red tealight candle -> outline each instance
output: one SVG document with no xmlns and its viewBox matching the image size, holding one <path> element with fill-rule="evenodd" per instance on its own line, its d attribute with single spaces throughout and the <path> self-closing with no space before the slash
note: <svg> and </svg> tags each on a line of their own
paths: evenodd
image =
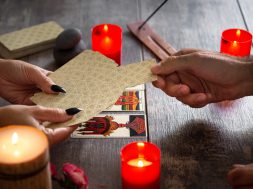
<svg viewBox="0 0 253 189">
<path fill-rule="evenodd" d="M 248 56 L 250 55 L 252 40 L 252 34 L 245 30 L 239 29 L 228 29 L 222 32 L 221 42 L 221 46 L 220 51 L 222 53 L 230 54 L 230 55 L 243 57 L 244 56 Z"/>
<path fill-rule="evenodd" d="M 134 142 L 125 146 L 121 151 L 121 163 L 122 185 L 122 189 L 160 189 L 160 149 L 155 145 L 151 143 L 147 142 Z"/>
<path fill-rule="evenodd" d="M 101 25 L 94 26 L 92 29 L 92 50 L 97 51 L 112 59 L 119 65 L 121 64 L 121 60 L 122 40 L 122 30 L 120 26 L 112 24 L 99 24 Z"/>
</svg>

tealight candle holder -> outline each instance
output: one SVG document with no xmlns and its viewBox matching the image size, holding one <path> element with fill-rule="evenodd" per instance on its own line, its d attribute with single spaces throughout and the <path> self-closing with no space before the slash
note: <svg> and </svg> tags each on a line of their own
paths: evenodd
<svg viewBox="0 0 253 189">
<path fill-rule="evenodd" d="M 122 43 L 122 30 L 120 26 L 113 24 L 99 24 L 101 25 L 97 25 L 92 28 L 92 50 L 97 51 L 112 59 L 119 65 L 121 65 L 121 61 Z"/>
<path fill-rule="evenodd" d="M 245 30 L 241 29 L 231 28 L 233 29 L 228 29 L 222 32 L 221 41 L 220 52 L 223 53 L 235 56 L 243 57 L 245 56 L 249 56 L 250 54 L 252 42 L 252 34 Z"/>
<path fill-rule="evenodd" d="M 124 189 L 160 189 L 160 149 L 155 145 L 149 142 L 134 142 L 129 144 L 122 148 L 121 153 L 121 165 L 122 187 Z"/>
<path fill-rule="evenodd" d="M 49 168 L 49 161 L 48 140 L 45 134 L 41 131 L 33 127 L 29 126 L 21 126 L 7 126 L 0 128 L 0 184 L 1 188 L 16 189 L 32 189 L 36 188 L 51 189 L 52 187 L 51 180 L 51 176 Z"/>
</svg>

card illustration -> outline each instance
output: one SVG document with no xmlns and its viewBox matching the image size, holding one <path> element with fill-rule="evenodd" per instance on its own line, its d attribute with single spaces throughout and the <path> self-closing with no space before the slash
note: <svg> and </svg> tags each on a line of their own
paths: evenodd
<svg viewBox="0 0 253 189">
<path fill-rule="evenodd" d="M 72 135 L 72 138 L 103 138 L 107 137 L 111 138 L 122 137 L 133 137 L 146 136 L 146 120 L 145 115 L 131 115 L 123 114 L 125 115 L 109 114 L 105 115 L 99 114 L 98 117 L 94 117 L 91 119 L 81 124 L 77 129 Z"/>
<path fill-rule="evenodd" d="M 145 96 L 144 91 L 124 91 L 123 93 L 118 99 L 115 104 L 106 110 L 107 111 L 145 111 Z"/>
</svg>

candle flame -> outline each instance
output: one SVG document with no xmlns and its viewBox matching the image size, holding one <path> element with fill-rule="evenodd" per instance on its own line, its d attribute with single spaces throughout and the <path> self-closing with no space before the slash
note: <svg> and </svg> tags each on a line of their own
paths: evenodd
<svg viewBox="0 0 253 189">
<path fill-rule="evenodd" d="M 16 149 L 13 153 L 15 157 L 16 155 L 16 157 L 20 155 L 20 152 L 17 150 Z"/>
<path fill-rule="evenodd" d="M 108 25 L 107 24 L 105 25 L 104 26 L 103 28 L 106 33 L 108 30 Z"/>
<path fill-rule="evenodd" d="M 137 145 L 139 147 L 144 147 L 145 144 L 142 142 L 138 142 Z"/>
<path fill-rule="evenodd" d="M 15 131 L 12 135 L 12 144 L 15 145 L 17 144 L 19 136 L 18 135 Z"/>
<path fill-rule="evenodd" d="M 237 42 L 238 41 L 233 41 L 233 46 L 236 46 Z"/>
<path fill-rule="evenodd" d="M 143 167 L 144 165 L 143 161 L 142 160 L 138 160 L 137 166 L 139 167 Z"/>
<path fill-rule="evenodd" d="M 239 36 L 240 36 L 241 31 L 239 29 L 236 31 L 236 35 Z"/>
</svg>

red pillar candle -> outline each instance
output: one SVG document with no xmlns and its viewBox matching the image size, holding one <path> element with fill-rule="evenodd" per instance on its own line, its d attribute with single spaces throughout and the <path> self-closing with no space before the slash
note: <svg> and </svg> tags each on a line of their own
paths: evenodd
<svg viewBox="0 0 253 189">
<path fill-rule="evenodd" d="M 92 28 L 92 50 L 97 51 L 112 59 L 119 65 L 121 64 L 121 60 L 122 42 L 122 30 L 120 26 L 112 24 L 99 24 L 101 25 L 97 25 Z"/>
<path fill-rule="evenodd" d="M 147 142 L 134 142 L 125 146 L 121 151 L 121 165 L 122 187 L 124 189 L 160 189 L 160 149 L 155 145 L 151 143 Z"/>
<path fill-rule="evenodd" d="M 252 40 L 252 34 L 245 30 L 239 29 L 228 29 L 222 32 L 221 42 L 221 46 L 220 51 L 221 53 L 230 54 L 230 55 L 243 57 L 244 56 L 248 56 L 250 55 Z"/>
</svg>

